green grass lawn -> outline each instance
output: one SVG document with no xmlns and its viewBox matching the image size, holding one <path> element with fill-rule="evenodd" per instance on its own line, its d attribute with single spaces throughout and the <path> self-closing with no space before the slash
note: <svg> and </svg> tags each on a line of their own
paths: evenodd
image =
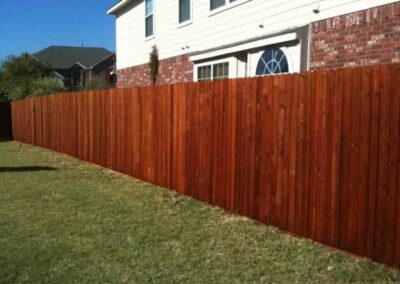
<svg viewBox="0 0 400 284">
<path fill-rule="evenodd" d="M 381 282 L 400 281 L 400 274 L 368 261 L 362 261 L 330 250 L 309 241 L 292 237 L 277 230 L 231 214 L 164 189 L 52 152 L 39 148 L 12 142 L 0 142 L 0 283 L 11 283 L 28 282 L 35 283 L 130 282 L 179 283 L 308 282 L 323 282 L 376 281 Z"/>
</svg>

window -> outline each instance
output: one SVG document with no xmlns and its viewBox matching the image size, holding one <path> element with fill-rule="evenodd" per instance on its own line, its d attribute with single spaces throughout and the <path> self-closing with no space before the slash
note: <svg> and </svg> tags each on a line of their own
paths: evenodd
<svg viewBox="0 0 400 284">
<path fill-rule="evenodd" d="M 281 49 L 277 48 L 269 48 L 262 54 L 257 66 L 256 73 L 257 76 L 266 75 L 270 75 L 289 72 L 289 67 L 287 58 Z"/>
<path fill-rule="evenodd" d="M 204 66 L 198 67 L 198 81 L 205 81 L 210 80 L 212 79 L 211 74 L 211 65 L 207 65 L 209 66 Z"/>
<path fill-rule="evenodd" d="M 225 79 L 229 78 L 229 64 L 228 62 L 224 62 L 222 63 L 212 64 L 198 67 L 197 72 L 197 81 L 203 81 L 216 80 Z"/>
<path fill-rule="evenodd" d="M 210 0 L 210 10 L 213 10 L 233 2 L 238 1 L 236 0 Z"/>
<path fill-rule="evenodd" d="M 154 29 L 153 25 L 154 19 L 153 20 L 154 9 L 153 0 L 145 0 L 145 36 L 148 37 L 152 36 L 154 33 Z"/>
<path fill-rule="evenodd" d="M 187 21 L 191 19 L 191 0 L 179 0 L 179 23 L 182 23 Z"/>
<path fill-rule="evenodd" d="M 221 7 L 225 5 L 226 0 L 211 0 L 210 7 L 211 10 L 213 10 L 217 8 Z"/>
<path fill-rule="evenodd" d="M 213 80 L 221 79 L 225 79 L 229 77 L 229 63 L 227 62 L 223 63 L 215 64 L 213 66 Z"/>
</svg>

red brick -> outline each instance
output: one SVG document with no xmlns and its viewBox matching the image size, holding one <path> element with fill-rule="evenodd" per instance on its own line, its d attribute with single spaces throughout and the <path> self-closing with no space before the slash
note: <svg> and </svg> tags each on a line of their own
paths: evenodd
<svg viewBox="0 0 400 284">
<path fill-rule="evenodd" d="M 159 65 L 159 70 L 156 83 L 157 85 L 177 83 L 178 82 L 193 82 L 193 63 L 189 59 L 189 54 L 179 56 L 160 60 Z M 149 74 L 149 64 L 143 64 L 136 66 L 132 67 L 123 69 L 117 71 L 118 75 L 118 87 L 126 87 L 147 86 L 152 84 L 151 78 Z"/>
<path fill-rule="evenodd" d="M 359 66 L 375 64 L 380 64 L 400 61 L 398 49 L 400 45 L 400 2 L 377 7 L 362 11 L 312 23 L 311 48 L 311 69 L 334 68 L 349 66 Z"/>
</svg>

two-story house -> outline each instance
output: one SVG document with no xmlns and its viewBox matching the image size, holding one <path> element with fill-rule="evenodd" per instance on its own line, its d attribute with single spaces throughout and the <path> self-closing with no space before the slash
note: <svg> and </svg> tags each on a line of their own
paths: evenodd
<svg viewBox="0 0 400 284">
<path fill-rule="evenodd" d="M 129 86 L 148 85 L 151 81 L 148 71 L 149 54 L 154 44 L 158 47 L 160 63 L 157 84 L 169 83 L 198 81 L 266 75 L 279 73 L 294 72 L 324 68 L 331 68 L 400 62 L 400 1 L 380 0 L 304 0 L 300 1 L 262 0 L 121 0 L 108 10 L 108 14 L 116 15 L 116 42 L 118 86 L 123 87 Z"/>
</svg>

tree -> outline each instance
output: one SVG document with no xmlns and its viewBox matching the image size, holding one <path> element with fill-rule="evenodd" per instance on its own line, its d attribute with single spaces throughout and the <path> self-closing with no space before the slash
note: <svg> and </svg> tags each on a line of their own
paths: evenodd
<svg viewBox="0 0 400 284">
<path fill-rule="evenodd" d="M 51 70 L 43 64 L 28 54 L 25 53 L 19 56 L 9 56 L 6 60 L 1 63 L 0 70 L 0 99 L 17 100 L 32 96 L 48 95 L 49 94 L 65 90 L 62 82 L 57 79 L 51 77 Z"/>
<path fill-rule="evenodd" d="M 43 64 L 38 61 L 28 54 L 24 53 L 19 56 L 8 56 L 6 60 L 2 62 L 1 66 L 1 70 L 3 75 L 6 79 L 21 77 L 27 77 L 36 79 L 46 77 L 51 74 L 51 70 Z"/>
<path fill-rule="evenodd" d="M 5 87 L 5 83 L 3 74 L 0 69 L 0 102 L 8 101 L 8 98 L 6 94 Z"/>
<path fill-rule="evenodd" d="M 159 65 L 159 58 L 158 49 L 156 45 L 155 44 L 152 48 L 152 50 L 149 56 L 149 71 L 151 80 L 154 86 L 156 83 L 158 73 Z"/>
</svg>

